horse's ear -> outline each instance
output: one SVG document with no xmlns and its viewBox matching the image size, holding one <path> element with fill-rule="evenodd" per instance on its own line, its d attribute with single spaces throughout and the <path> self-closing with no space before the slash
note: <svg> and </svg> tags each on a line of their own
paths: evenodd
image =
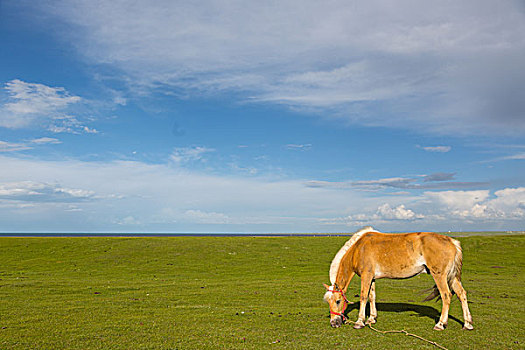
<svg viewBox="0 0 525 350">
<path fill-rule="evenodd" d="M 324 283 L 323 283 L 323 285 L 326 289 L 328 292 L 330 287 L 326 284 Z"/>
</svg>

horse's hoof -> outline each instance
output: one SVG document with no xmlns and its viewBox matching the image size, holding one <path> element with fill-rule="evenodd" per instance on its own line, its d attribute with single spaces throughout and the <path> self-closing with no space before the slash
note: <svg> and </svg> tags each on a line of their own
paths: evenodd
<svg viewBox="0 0 525 350">
<path fill-rule="evenodd" d="M 356 329 L 361 329 L 365 327 L 365 325 L 362 321 L 358 321 L 354 324 L 353 328 Z"/>
<path fill-rule="evenodd" d="M 434 327 L 433 329 L 438 331 L 442 331 L 446 328 L 445 327 L 443 324 L 439 323 L 437 323 Z"/>
<path fill-rule="evenodd" d="M 371 318 L 371 317 L 367 319 L 366 324 L 366 325 L 375 324 L 376 322 L 375 318 Z"/>
<path fill-rule="evenodd" d="M 469 323 L 465 323 L 462 329 L 465 330 L 472 330 L 474 329 L 473 325 Z"/>
</svg>

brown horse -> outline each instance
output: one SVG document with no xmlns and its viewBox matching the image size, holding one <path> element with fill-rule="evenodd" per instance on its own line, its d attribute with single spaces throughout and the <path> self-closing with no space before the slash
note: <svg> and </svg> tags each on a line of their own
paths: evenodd
<svg viewBox="0 0 525 350">
<path fill-rule="evenodd" d="M 449 308 L 453 291 L 458 297 L 462 306 L 464 322 L 464 329 L 473 330 L 472 319 L 468 306 L 466 292 L 461 283 L 462 253 L 460 242 L 444 235 L 424 232 L 400 234 L 387 234 L 376 231 L 371 227 L 366 227 L 353 235 L 338 252 L 331 263 L 330 272 L 331 286 L 324 284 L 327 291 L 323 299 L 329 303 L 331 318 L 330 323 L 332 327 L 340 327 L 346 318 L 344 314 L 348 301 L 345 295 L 351 280 L 355 274 L 361 277 L 360 306 L 358 319 L 353 328 L 359 329 L 365 326 L 365 309 L 368 298 L 370 298 L 370 317 L 366 320 L 366 324 L 372 324 L 376 322 L 377 312 L 375 301 L 375 280 L 382 278 L 401 279 L 413 277 L 421 273 L 430 273 L 435 282 L 432 292 L 424 301 L 430 300 L 440 296 L 442 300 L 442 311 L 438 323 L 434 326 L 434 330 L 442 330 L 447 326 Z"/>
</svg>

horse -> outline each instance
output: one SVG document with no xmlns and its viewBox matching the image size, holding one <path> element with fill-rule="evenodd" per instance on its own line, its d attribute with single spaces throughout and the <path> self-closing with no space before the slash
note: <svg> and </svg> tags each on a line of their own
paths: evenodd
<svg viewBox="0 0 525 350">
<path fill-rule="evenodd" d="M 346 318 L 344 312 L 349 302 L 346 297 L 346 293 L 351 280 L 355 274 L 361 277 L 360 304 L 358 319 L 353 328 L 360 329 L 375 323 L 377 318 L 375 280 L 383 278 L 398 279 L 405 279 L 424 273 L 430 273 L 435 281 L 435 285 L 427 291 L 433 291 L 424 301 L 428 301 L 440 296 L 442 300 L 442 310 L 439 320 L 433 328 L 439 331 L 444 330 L 447 325 L 449 308 L 453 292 L 457 295 L 461 303 L 464 321 L 463 329 L 473 330 L 472 317 L 468 307 L 467 294 L 461 283 L 462 253 L 460 242 L 447 236 L 429 232 L 422 232 L 398 234 L 387 234 L 379 232 L 368 226 L 355 233 L 336 254 L 331 264 L 329 274 L 331 286 L 323 284 L 326 289 L 324 299 L 330 306 L 330 323 L 332 327 L 338 328 L 345 322 Z M 370 301 L 370 315 L 365 324 L 365 309 L 369 297 Z"/>
</svg>

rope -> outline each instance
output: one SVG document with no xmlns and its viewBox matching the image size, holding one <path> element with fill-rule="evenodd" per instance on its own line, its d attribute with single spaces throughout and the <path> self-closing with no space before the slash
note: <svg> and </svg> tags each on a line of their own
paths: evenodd
<svg viewBox="0 0 525 350">
<path fill-rule="evenodd" d="M 382 331 L 375 328 L 370 324 L 367 324 L 370 329 L 374 331 L 382 334 L 393 333 L 401 333 L 406 335 L 407 336 L 415 337 L 416 338 L 431 344 L 439 348 L 444 350 L 448 350 L 448 349 L 441 345 L 433 341 L 431 341 L 415 334 L 407 332 L 406 330 L 392 330 Z M 357 322 L 355 322 L 348 320 L 347 321 L 355 324 Z"/>
</svg>

